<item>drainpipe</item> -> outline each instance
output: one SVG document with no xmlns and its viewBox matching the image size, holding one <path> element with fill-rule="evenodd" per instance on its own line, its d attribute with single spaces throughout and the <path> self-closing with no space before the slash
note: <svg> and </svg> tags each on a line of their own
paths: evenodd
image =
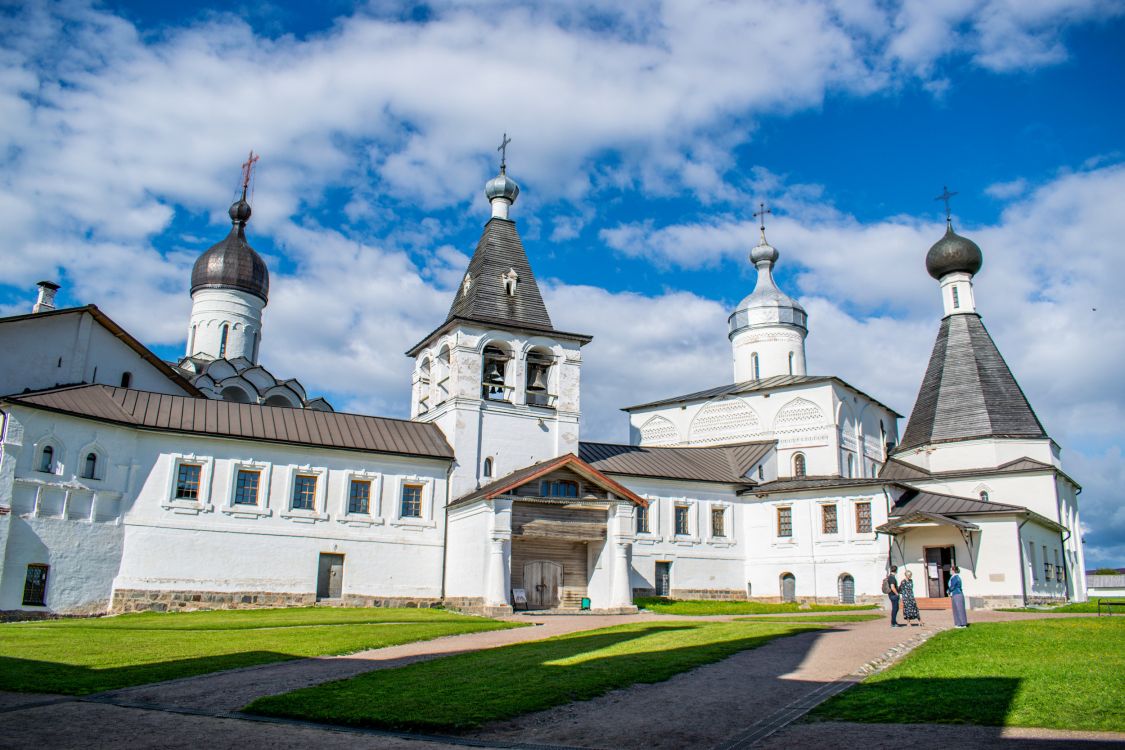
<svg viewBox="0 0 1125 750">
<path fill-rule="evenodd" d="M 451 479 L 454 463 L 451 459 L 447 470 L 446 493 L 447 497 L 443 517 L 442 562 L 440 590 L 440 598 L 443 604 L 446 597 L 446 578 L 448 546 L 449 507 L 451 500 Z"/>
<path fill-rule="evenodd" d="M 1025 518 L 1023 522 L 1019 523 L 1017 527 L 1017 543 L 1019 551 L 1021 582 L 1021 593 L 1024 607 L 1028 606 L 1028 600 L 1026 579 L 1025 560 L 1022 542 L 1022 527 L 1028 522 L 1029 518 Z"/>
</svg>

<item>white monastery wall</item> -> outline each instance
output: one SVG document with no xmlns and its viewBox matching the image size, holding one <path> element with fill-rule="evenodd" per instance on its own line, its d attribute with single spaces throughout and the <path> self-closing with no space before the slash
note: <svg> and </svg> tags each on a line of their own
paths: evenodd
<svg viewBox="0 0 1125 750">
<path fill-rule="evenodd" d="M 485 500 L 450 508 L 446 542 L 446 596 L 452 599 L 483 599 L 487 594 L 487 573 L 489 560 L 492 525 L 492 510 Z"/>
<path fill-rule="evenodd" d="M 1053 442 L 1048 439 L 1000 439 L 988 438 L 984 439 L 941 443 L 896 454 L 895 458 L 908 462 L 934 473 L 958 471 L 980 468 L 992 468 L 1025 457 L 1060 467 L 1059 455 Z"/>
</svg>

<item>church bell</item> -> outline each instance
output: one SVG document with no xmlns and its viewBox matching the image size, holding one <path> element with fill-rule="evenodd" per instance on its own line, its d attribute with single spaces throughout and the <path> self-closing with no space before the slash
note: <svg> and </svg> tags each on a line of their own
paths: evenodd
<svg viewBox="0 0 1125 750">
<path fill-rule="evenodd" d="M 486 372 L 486 378 L 489 383 L 499 384 L 503 384 L 504 380 L 504 377 L 496 361 L 491 361 Z"/>
<path fill-rule="evenodd" d="M 544 368 L 536 366 L 533 370 L 533 376 L 527 387 L 527 390 L 532 391 L 546 391 L 546 384 L 544 376 Z"/>
</svg>

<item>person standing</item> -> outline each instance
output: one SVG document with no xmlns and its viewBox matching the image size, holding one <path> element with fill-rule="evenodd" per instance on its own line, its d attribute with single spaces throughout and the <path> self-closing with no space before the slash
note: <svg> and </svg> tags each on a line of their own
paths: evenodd
<svg viewBox="0 0 1125 750">
<path fill-rule="evenodd" d="M 960 628 L 965 628 L 968 626 L 967 621 L 964 596 L 962 585 L 962 580 L 959 574 L 959 569 L 955 564 L 951 568 L 952 575 L 949 580 L 947 588 L 950 596 L 954 623 L 955 627 Z"/>
<path fill-rule="evenodd" d="M 919 609 L 914 594 L 911 570 L 904 571 L 904 579 L 899 587 L 903 616 L 905 621 L 912 626 L 918 626 L 922 625 Z"/>
<path fill-rule="evenodd" d="M 893 565 L 890 568 L 890 572 L 885 579 L 883 585 L 883 591 L 888 595 L 891 606 L 891 627 L 899 627 L 897 620 L 900 599 L 898 582 L 896 576 L 897 570 L 897 566 Z"/>
</svg>

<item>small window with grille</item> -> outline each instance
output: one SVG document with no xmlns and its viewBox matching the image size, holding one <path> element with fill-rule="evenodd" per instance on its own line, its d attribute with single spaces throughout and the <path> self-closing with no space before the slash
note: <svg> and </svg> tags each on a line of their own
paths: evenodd
<svg viewBox="0 0 1125 750">
<path fill-rule="evenodd" d="M 686 536 L 690 534 L 689 519 L 689 506 L 677 505 L 674 512 L 675 530 L 675 535 Z"/>
<path fill-rule="evenodd" d="M 370 506 L 371 488 L 372 482 L 368 480 L 353 479 L 350 483 L 349 490 L 348 513 L 367 515 L 370 511 Z"/>
<path fill-rule="evenodd" d="M 261 472 L 254 470 L 239 470 L 236 477 L 234 504 L 241 505 L 257 505 L 258 501 Z"/>
<path fill-rule="evenodd" d="M 291 509 L 298 510 L 306 510 L 310 511 L 315 510 L 317 483 L 318 477 L 314 475 L 308 475 L 298 474 L 294 479 L 293 491 L 291 503 Z"/>
<path fill-rule="evenodd" d="M 781 507 L 777 509 L 777 533 L 778 537 L 787 538 L 792 538 L 792 507 Z"/>
<path fill-rule="evenodd" d="M 838 534 L 837 509 L 836 505 L 824 505 L 822 508 L 822 533 L 827 534 Z"/>
<path fill-rule="evenodd" d="M 401 504 L 400 509 L 400 516 L 404 518 L 420 518 L 422 514 L 422 496 L 423 486 L 419 484 L 404 484 L 402 488 Z"/>
<path fill-rule="evenodd" d="M 193 463 L 179 463 L 177 470 L 177 474 L 174 492 L 174 498 L 180 500 L 199 501 L 199 494 L 202 465 Z"/>
<path fill-rule="evenodd" d="M 23 606 L 45 606 L 46 589 L 49 567 L 42 564 L 32 564 L 27 566 L 22 601 Z"/>
<path fill-rule="evenodd" d="M 866 534 L 871 533 L 872 529 L 871 506 L 871 502 L 862 502 L 856 504 L 856 532 L 860 534 Z"/>
<path fill-rule="evenodd" d="M 636 533 L 650 533 L 649 518 L 649 511 L 648 507 L 642 506 L 636 506 Z"/>
<path fill-rule="evenodd" d="M 726 536 L 725 529 L 725 508 L 719 507 L 715 507 L 711 509 L 711 518 L 712 536 L 722 538 Z"/>
</svg>

